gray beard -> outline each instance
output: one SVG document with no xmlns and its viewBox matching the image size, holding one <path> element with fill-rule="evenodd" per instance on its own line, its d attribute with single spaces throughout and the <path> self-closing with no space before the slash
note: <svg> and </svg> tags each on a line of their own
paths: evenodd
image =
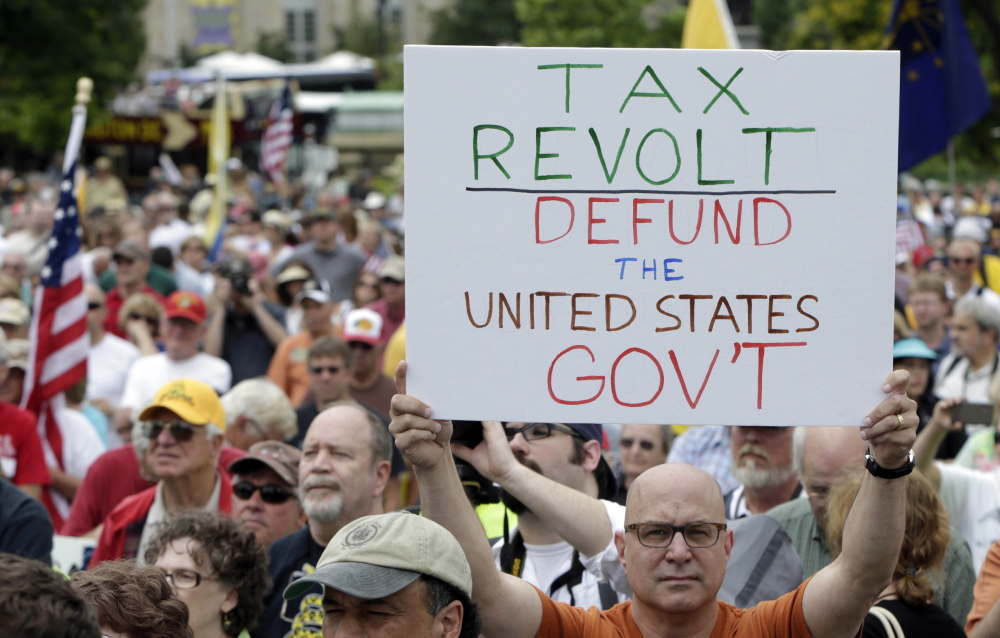
<svg viewBox="0 0 1000 638">
<path fill-rule="evenodd" d="M 732 471 L 735 477 L 744 487 L 754 489 L 772 487 L 783 484 L 794 475 L 793 467 L 765 469 L 757 469 L 755 460 L 749 459 L 744 467 L 739 467 L 734 463 L 732 467 Z"/>
<path fill-rule="evenodd" d="M 322 524 L 328 524 L 333 522 L 340 516 L 343 505 L 343 495 L 339 491 L 334 497 L 328 498 L 318 502 L 306 497 L 303 501 L 303 508 L 309 519 Z"/>
</svg>

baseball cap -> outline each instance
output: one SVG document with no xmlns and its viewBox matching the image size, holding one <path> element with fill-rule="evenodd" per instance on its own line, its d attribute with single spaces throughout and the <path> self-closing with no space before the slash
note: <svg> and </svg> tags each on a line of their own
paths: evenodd
<svg viewBox="0 0 1000 638">
<path fill-rule="evenodd" d="M 397 256 L 391 256 L 385 262 L 379 274 L 380 278 L 386 278 L 394 280 L 401 283 L 405 281 L 405 262 L 403 257 Z"/>
<path fill-rule="evenodd" d="M 164 408 L 170 410 L 186 421 L 194 425 L 214 424 L 224 431 L 226 427 L 225 413 L 218 395 L 212 387 L 203 382 L 189 378 L 182 378 L 171 382 L 160 388 L 153 402 L 144 408 L 139 416 L 139 420 L 144 421 L 149 420 L 157 408 Z"/>
<path fill-rule="evenodd" d="M 298 264 L 293 264 L 283 269 L 275 279 L 277 284 L 283 284 L 292 281 L 300 281 L 310 279 L 311 275 L 307 269 Z"/>
<path fill-rule="evenodd" d="M 306 223 L 309 224 L 321 220 L 339 221 L 337 217 L 333 211 L 326 209 L 319 209 L 312 212 L 307 218 Z"/>
<path fill-rule="evenodd" d="M 182 318 L 190 320 L 198 324 L 203 323 L 207 317 L 207 310 L 203 301 L 200 296 L 193 292 L 187 291 L 177 291 L 168 296 L 165 306 L 165 315 L 167 319 Z"/>
<path fill-rule="evenodd" d="M 139 260 L 150 261 L 150 252 L 143 246 L 136 242 L 128 240 L 123 240 L 116 245 L 113 252 L 113 256 L 123 256 L 135 260 Z"/>
<path fill-rule="evenodd" d="M 602 454 L 597 467 L 594 472 L 601 487 L 598 497 L 605 500 L 612 500 L 618 494 L 618 484 L 614 473 Z M 587 441 L 594 440 L 603 447 L 603 425 L 594 423 L 566 423 L 564 424 L 575 431 Z"/>
<path fill-rule="evenodd" d="M 21 326 L 25 325 L 29 322 L 31 315 L 30 309 L 23 301 L 16 299 L 6 298 L 0 300 L 0 323 L 11 324 L 17 326 Z"/>
<path fill-rule="evenodd" d="M 16 368 L 27 371 L 28 367 L 28 358 L 30 350 L 30 342 L 25 339 L 11 339 L 6 341 L 6 348 L 8 360 L 7 363 L 11 369 Z"/>
<path fill-rule="evenodd" d="M 332 299 L 329 284 L 324 280 L 309 279 L 304 283 L 302 288 L 296 297 L 296 301 L 300 302 L 305 299 L 310 299 L 319 303 L 329 303 Z"/>
<path fill-rule="evenodd" d="M 277 441 L 260 441 L 250 447 L 247 455 L 234 461 L 229 465 L 228 470 L 231 475 L 251 472 L 263 465 L 271 469 L 288 485 L 294 488 L 298 486 L 298 468 L 301 458 L 301 450 L 291 445 Z"/>
<path fill-rule="evenodd" d="M 262 226 L 272 226 L 282 232 L 287 232 L 289 225 L 289 221 L 285 214 L 277 210 L 268 210 L 263 215 L 261 219 Z"/>
<path fill-rule="evenodd" d="M 365 308 L 349 311 L 344 324 L 342 337 L 345 342 L 359 341 L 372 345 L 376 345 L 380 342 L 383 320 L 380 314 L 370 309 Z"/>
<path fill-rule="evenodd" d="M 438 524 L 426 518 L 405 511 L 361 517 L 346 526 L 334 536 L 323 553 L 314 572 L 288 585 L 282 594 L 287 601 L 298 597 L 316 583 L 359 598 L 373 599 L 394 594 L 426 574 L 455 587 L 471 598 L 472 574 L 465 554 L 455 537 Z"/>
<path fill-rule="evenodd" d="M 937 354 L 927 346 L 925 342 L 918 338 L 906 338 L 895 342 L 893 348 L 893 359 L 906 358 L 921 358 L 935 360 L 938 358 Z"/>
</svg>

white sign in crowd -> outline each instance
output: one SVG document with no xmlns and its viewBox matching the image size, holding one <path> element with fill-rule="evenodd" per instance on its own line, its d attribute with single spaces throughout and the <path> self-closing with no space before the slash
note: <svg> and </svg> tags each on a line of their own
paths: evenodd
<svg viewBox="0 0 1000 638">
<path fill-rule="evenodd" d="M 776 425 L 859 425 L 891 365 L 891 311 L 895 226 L 899 61 L 897 52 L 814 52 L 411 47 L 405 49 L 405 120 L 408 284 L 407 349 L 410 392 L 434 407 L 439 418 L 527 421 Z"/>
</svg>

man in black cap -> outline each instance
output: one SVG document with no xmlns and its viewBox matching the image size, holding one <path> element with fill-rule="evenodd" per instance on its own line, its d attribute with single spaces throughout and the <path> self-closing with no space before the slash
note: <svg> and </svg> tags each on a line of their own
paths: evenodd
<svg viewBox="0 0 1000 638">
<path fill-rule="evenodd" d="M 392 638 L 476 638 L 480 623 L 477 609 L 472 603 L 472 574 L 464 553 L 457 541 L 447 530 L 426 518 L 402 512 L 363 517 L 342 528 L 333 538 L 320 558 L 315 571 L 287 586 L 284 592 L 284 599 L 293 600 L 317 583 L 323 587 L 323 636 L 358 635 Z"/>
<path fill-rule="evenodd" d="M 333 211 L 320 209 L 313 212 L 305 221 L 311 239 L 297 247 L 289 258 L 273 266 L 271 274 L 276 277 L 288 262 L 299 261 L 308 265 L 318 278 L 328 282 L 333 300 L 337 302 L 350 298 L 353 291 L 354 283 L 367 258 L 362 251 L 352 244 L 339 244 L 337 239 L 342 227 Z"/>
<path fill-rule="evenodd" d="M 557 600 L 585 608 L 593 606 L 606 609 L 627 598 L 614 589 L 614 583 L 625 583 L 624 574 L 619 566 L 613 530 L 624 529 L 625 507 L 612 501 L 617 491 L 617 482 L 601 451 L 603 432 L 600 424 L 509 423 L 504 427 L 496 422 L 484 422 L 484 444 L 473 450 L 459 446 L 453 448 L 455 456 L 472 464 L 483 476 L 499 484 L 503 490 L 503 502 L 518 516 L 517 525 L 507 537 L 495 543 L 493 550 L 498 567 L 535 585 Z M 552 481 L 574 490 L 553 490 Z"/>
</svg>

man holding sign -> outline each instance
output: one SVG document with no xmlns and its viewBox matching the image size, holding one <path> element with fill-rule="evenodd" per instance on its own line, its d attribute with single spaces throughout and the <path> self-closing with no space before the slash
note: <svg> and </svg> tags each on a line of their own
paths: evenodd
<svg viewBox="0 0 1000 638">
<path fill-rule="evenodd" d="M 717 600 L 735 538 L 725 525 L 722 493 L 716 481 L 699 469 L 681 464 L 663 464 L 639 476 L 628 493 L 625 532 L 615 534 L 619 557 L 635 597 L 602 614 L 596 609 L 585 610 L 554 602 L 528 583 L 497 571 L 485 535 L 463 491 L 450 450 L 451 422 L 431 420 L 432 408 L 406 393 L 406 363 L 397 370 L 398 395 L 393 399 L 391 430 L 402 453 L 411 462 L 419 481 L 424 515 L 447 528 L 459 541 L 473 570 L 473 598 L 483 614 L 483 634 L 512 637 L 607 636 L 653 637 L 675 635 L 707 638 L 712 635 L 835 638 L 855 636 L 870 606 L 891 578 L 903 537 L 906 477 L 914 466 L 911 449 L 918 421 L 915 403 L 904 395 L 909 373 L 895 370 L 881 389 L 890 395 L 865 417 L 860 436 L 870 445 L 865 481 L 846 523 L 843 551 L 837 560 L 787 595 L 744 611 Z"/>
</svg>

